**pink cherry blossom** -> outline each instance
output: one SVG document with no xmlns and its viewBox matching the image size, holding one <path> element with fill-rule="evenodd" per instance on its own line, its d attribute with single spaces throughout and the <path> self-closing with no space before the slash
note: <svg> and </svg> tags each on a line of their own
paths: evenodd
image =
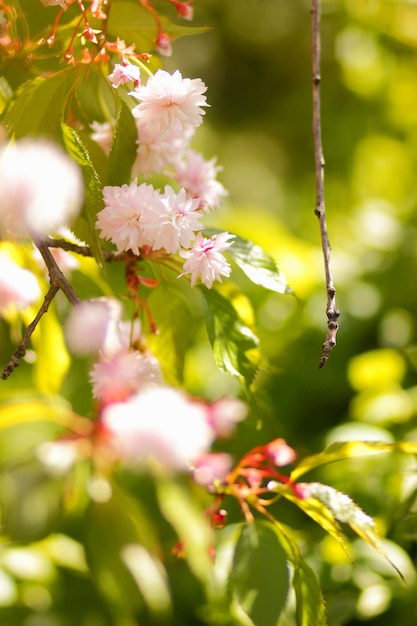
<svg viewBox="0 0 417 626">
<path fill-rule="evenodd" d="M 159 195 L 158 200 L 147 205 L 144 210 L 141 219 L 141 225 L 143 230 L 152 241 L 152 248 L 156 250 L 163 248 L 169 253 L 177 253 L 181 247 L 188 248 L 195 236 L 195 232 L 200 230 L 204 227 L 199 220 L 201 216 L 198 200 L 187 199 L 185 189 L 180 189 L 177 195 L 171 186 L 166 185 L 164 193 Z"/>
<path fill-rule="evenodd" d="M 180 255 L 184 258 L 187 259 L 183 267 L 184 271 L 179 277 L 187 274 L 191 274 L 191 286 L 195 285 L 199 277 L 206 286 L 210 289 L 215 280 L 221 281 L 222 276 L 229 277 L 231 272 L 231 268 L 222 253 L 234 243 L 229 240 L 235 236 L 225 232 L 206 238 L 199 232 L 191 250 L 180 251 Z"/>
<path fill-rule="evenodd" d="M 141 246 L 151 244 L 140 223 L 140 217 L 143 209 L 149 202 L 153 202 L 159 195 L 152 186 L 144 183 L 139 186 L 133 181 L 130 185 L 114 186 L 103 187 L 103 196 L 106 206 L 97 215 L 96 225 L 101 231 L 101 236 L 111 240 L 120 252 L 131 250 L 137 255 Z"/>
<path fill-rule="evenodd" d="M 162 172 L 169 166 L 176 163 L 182 156 L 187 148 L 194 129 L 192 127 L 180 132 L 175 132 L 168 128 L 162 132 L 145 124 L 141 124 L 136 119 L 138 134 L 138 147 L 136 160 L 132 168 L 132 175 L 148 176 L 153 173 L 158 173 Z"/>
<path fill-rule="evenodd" d="M 168 57 L 172 56 L 172 50 L 171 39 L 167 33 L 162 33 L 158 35 L 155 41 L 155 45 L 158 52 L 163 56 Z"/>
<path fill-rule="evenodd" d="M 0 230 L 15 238 L 23 238 L 29 235 L 41 237 L 57 231 L 60 227 L 65 226 L 75 217 L 81 208 L 83 197 L 83 181 L 80 169 L 70 157 L 58 146 L 45 140 L 22 139 L 0 150 Z"/>
<path fill-rule="evenodd" d="M 138 119 L 141 124 L 147 124 L 151 128 L 163 133 L 168 127 L 174 131 L 185 130 L 189 127 L 198 127 L 202 122 L 202 116 L 205 112 L 201 107 L 208 106 L 204 94 L 207 88 L 201 79 L 183 79 L 181 73 L 177 70 L 172 75 L 163 70 L 158 70 L 155 75 L 149 78 L 145 86 L 141 86 L 130 94 L 142 102 L 131 111 L 133 115 Z"/>
<path fill-rule="evenodd" d="M 129 82 L 133 81 L 137 87 L 140 83 L 140 70 L 138 66 L 131 64 L 127 63 L 125 64 L 116 64 L 113 69 L 112 73 L 108 77 L 113 87 L 116 88 Z"/>
<path fill-rule="evenodd" d="M 45 6 L 59 6 L 64 10 L 75 0 L 41 0 L 42 4 Z"/>
<path fill-rule="evenodd" d="M 114 128 L 113 124 L 109 122 L 105 122 L 101 123 L 95 121 L 90 124 L 92 130 L 91 137 L 103 150 L 108 156 L 109 155 L 113 140 Z"/>
<path fill-rule="evenodd" d="M 86 355 L 106 349 L 106 344 L 112 342 L 112 338 L 115 333 L 115 328 L 120 318 L 121 312 L 121 306 L 120 302 L 114 299 L 106 298 L 100 298 L 92 300 L 86 301 L 73 308 L 66 322 L 65 329 L 65 336 L 68 347 L 73 354 L 82 355 Z"/>
<path fill-rule="evenodd" d="M 134 350 L 130 351 L 120 350 L 122 351 L 108 355 L 103 354 L 94 365 L 90 375 L 93 388 L 93 396 L 99 400 L 102 405 L 123 401 L 134 393 L 150 383 L 162 383 L 162 376 L 159 363 L 151 353 Z"/>
<path fill-rule="evenodd" d="M 102 414 L 102 425 L 110 443 L 121 459 L 134 464 L 143 464 L 150 460 L 155 461 L 168 470 L 186 470 L 192 462 L 200 457 L 213 443 L 213 432 L 207 422 L 205 405 L 191 399 L 179 390 L 161 385 L 148 385 L 125 402 L 112 404 L 106 407 Z"/>
<path fill-rule="evenodd" d="M 211 404 L 209 411 L 209 420 L 218 437 L 227 437 L 231 435 L 235 428 L 237 423 L 245 419 L 248 411 L 246 404 L 237 398 L 229 397 L 223 397 Z"/>
<path fill-rule="evenodd" d="M 220 204 L 221 198 L 227 195 L 227 192 L 221 183 L 216 180 L 217 173 L 223 168 L 216 165 L 216 157 L 207 162 L 202 155 L 197 153 L 192 150 L 188 150 L 185 154 L 185 158 L 175 163 L 175 177 L 179 184 L 186 189 L 188 195 L 196 198 L 200 198 L 203 209 L 208 210 L 217 208 Z"/>
<path fill-rule="evenodd" d="M 1 254 L 0 257 L 0 312 L 2 313 L 12 309 L 23 309 L 38 300 L 42 294 L 37 280 L 33 273 L 26 269 L 22 268 L 5 255 Z"/>
<path fill-rule="evenodd" d="M 226 453 L 205 453 L 198 458 L 194 465 L 193 475 L 195 482 L 201 485 L 208 486 L 213 485 L 214 482 L 223 480 L 230 471 L 232 466 L 232 457 Z"/>
</svg>

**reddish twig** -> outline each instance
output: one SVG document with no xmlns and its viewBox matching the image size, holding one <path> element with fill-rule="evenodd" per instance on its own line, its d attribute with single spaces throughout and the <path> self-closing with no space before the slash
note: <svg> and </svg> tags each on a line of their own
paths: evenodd
<svg viewBox="0 0 417 626">
<path fill-rule="evenodd" d="M 312 66 L 313 120 L 312 127 L 314 146 L 315 172 L 316 178 L 316 196 L 315 213 L 319 220 L 321 240 L 324 261 L 327 295 L 327 304 L 326 308 L 328 331 L 322 347 L 322 352 L 319 364 L 319 368 L 323 367 L 327 361 L 330 353 L 336 344 L 336 338 L 338 327 L 338 320 L 340 313 L 336 305 L 336 291 L 333 281 L 330 263 L 330 246 L 327 229 L 324 193 L 324 168 L 325 164 L 322 145 L 320 103 L 320 84 L 321 80 L 320 69 L 320 0 L 312 0 L 311 14 L 312 18 Z"/>
</svg>

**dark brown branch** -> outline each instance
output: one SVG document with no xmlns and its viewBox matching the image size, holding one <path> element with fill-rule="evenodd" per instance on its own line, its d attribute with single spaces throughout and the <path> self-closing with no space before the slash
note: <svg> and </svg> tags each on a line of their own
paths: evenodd
<svg viewBox="0 0 417 626">
<path fill-rule="evenodd" d="M 44 241 L 48 248 L 59 248 L 63 250 L 77 254 L 81 256 L 88 257 L 93 257 L 92 251 L 90 247 L 85 245 L 79 245 L 75 243 L 68 241 L 64 239 L 58 239 L 48 238 Z M 103 256 L 106 262 L 123 261 L 125 258 L 125 253 L 120 253 L 106 250 L 102 250 Z"/>
<path fill-rule="evenodd" d="M 20 360 L 26 353 L 28 343 L 42 316 L 47 312 L 52 301 L 60 289 L 64 293 L 70 303 L 74 306 L 80 303 L 81 301 L 68 282 L 55 260 L 48 246 L 48 242 L 34 239 L 34 242 L 40 253 L 47 267 L 49 275 L 50 287 L 39 310 L 34 319 L 27 328 L 23 338 L 1 374 L 3 380 L 7 379 L 18 365 Z"/>
<path fill-rule="evenodd" d="M 326 308 L 328 331 L 322 347 L 322 352 L 319 364 L 319 368 L 323 367 L 327 361 L 330 353 L 336 344 L 336 337 L 339 325 L 338 320 L 340 313 L 336 305 L 336 291 L 332 277 L 330 259 L 330 246 L 327 229 L 324 194 L 324 170 L 325 164 L 323 152 L 321 130 L 321 119 L 320 84 L 321 80 L 320 67 L 321 46 L 320 33 L 320 0 L 312 0 L 311 14 L 312 18 L 312 75 L 313 117 L 312 127 L 314 146 L 315 172 L 316 180 L 316 196 L 315 213 L 319 221 L 322 248 L 324 261 L 327 296 L 327 304 Z"/>
<path fill-rule="evenodd" d="M 16 367 L 18 367 L 20 359 L 23 358 L 26 353 L 28 343 L 42 316 L 47 312 L 52 301 L 59 290 L 59 287 L 55 285 L 51 285 L 38 312 L 33 320 L 26 330 L 24 336 L 11 357 L 9 362 L 4 369 L 1 375 L 1 379 L 5 380 L 10 376 Z"/>
</svg>

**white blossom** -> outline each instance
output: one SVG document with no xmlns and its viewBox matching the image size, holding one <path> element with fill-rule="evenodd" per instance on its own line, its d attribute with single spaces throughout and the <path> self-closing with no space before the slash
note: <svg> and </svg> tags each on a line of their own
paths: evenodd
<svg viewBox="0 0 417 626">
<path fill-rule="evenodd" d="M 140 86 L 130 94 L 142 102 L 131 111 L 133 115 L 138 119 L 141 124 L 146 124 L 152 129 L 163 132 L 168 128 L 175 131 L 185 130 L 189 127 L 198 127 L 202 122 L 202 116 L 205 112 L 201 107 L 208 106 L 204 94 L 207 88 L 201 79 L 183 79 L 181 73 L 177 70 L 172 75 L 163 70 L 158 70 L 155 75 L 149 78 L 145 86 Z"/>
<path fill-rule="evenodd" d="M 42 237 L 56 231 L 62 226 L 66 226 L 81 208 L 83 197 L 83 182 L 80 170 L 73 160 L 59 147 L 45 140 L 22 139 L 0 150 L 0 231 L 7 233 L 9 237 L 21 238 L 30 235 Z"/>
<path fill-rule="evenodd" d="M 103 150 L 107 155 L 109 154 L 112 146 L 114 129 L 113 124 L 109 122 L 100 123 L 94 120 L 90 125 L 92 130 L 91 137 Z"/>
<path fill-rule="evenodd" d="M 215 280 L 221 281 L 222 276 L 229 277 L 231 272 L 231 268 L 222 253 L 233 244 L 230 240 L 234 235 L 224 232 L 209 238 L 205 238 L 202 233 L 198 233 L 196 240 L 190 250 L 181 251 L 180 254 L 183 258 L 187 259 L 183 267 L 184 271 L 179 277 L 186 274 L 191 274 L 191 286 L 195 285 L 199 277 L 206 286 L 210 289 Z"/>
<path fill-rule="evenodd" d="M 116 88 L 131 81 L 133 81 L 137 86 L 140 82 L 140 70 L 138 66 L 131 64 L 128 63 L 124 64 L 116 64 L 113 69 L 112 73 L 108 77 L 113 87 Z"/>
<path fill-rule="evenodd" d="M 127 351 L 122 350 L 116 353 L 102 354 L 100 358 L 94 365 L 91 371 L 90 376 L 93 388 L 93 396 L 99 400 L 103 405 L 124 400 L 148 384 L 162 382 L 162 376 L 159 363 L 150 352 L 140 352 L 136 350 Z"/>
<path fill-rule="evenodd" d="M 73 308 L 65 324 L 65 336 L 68 347 L 73 354 L 80 355 L 85 355 L 94 353 L 100 350 L 106 350 L 106 344 L 113 343 L 116 341 L 118 348 L 120 344 L 114 338 L 117 326 L 121 313 L 121 306 L 120 302 L 114 299 L 106 298 L 100 298 L 83 302 Z"/>
<path fill-rule="evenodd" d="M 103 196 L 106 207 L 97 214 L 96 227 L 101 230 L 101 236 L 111 240 L 116 246 L 119 252 L 132 250 L 135 254 L 139 254 L 139 248 L 144 245 L 149 245 L 150 242 L 140 223 L 140 218 L 143 208 L 158 198 L 158 194 L 152 186 L 144 183 L 139 186 L 133 181 L 130 185 L 114 186 L 107 186 L 103 188 Z"/>
<path fill-rule="evenodd" d="M 188 248 L 195 237 L 195 232 L 200 230 L 204 227 L 199 220 L 201 216 L 199 209 L 199 202 L 192 199 L 187 199 L 185 189 L 180 189 L 177 195 L 171 186 L 166 185 L 164 193 L 159 195 L 158 199 L 146 205 L 141 218 L 141 226 L 152 242 L 152 248 L 156 250 L 163 248 L 169 253 L 177 253 L 181 247 Z"/>
<path fill-rule="evenodd" d="M 106 407 L 102 414 L 102 423 L 112 445 L 122 460 L 136 464 L 140 464 L 152 459 L 169 470 L 186 470 L 192 462 L 200 457 L 213 443 L 213 431 L 207 423 L 205 406 L 189 398 L 182 392 L 166 386 L 156 385 L 149 385 L 122 403 L 115 403 Z"/>
<path fill-rule="evenodd" d="M 203 209 L 208 210 L 217 208 L 220 204 L 222 198 L 227 195 L 227 192 L 222 184 L 216 178 L 217 174 L 222 168 L 216 164 L 216 157 L 207 162 L 202 155 L 189 149 L 185 154 L 183 160 L 177 160 L 174 165 L 175 171 L 175 178 L 180 185 L 186 189 L 188 195 L 195 198 L 199 198 Z"/>
</svg>

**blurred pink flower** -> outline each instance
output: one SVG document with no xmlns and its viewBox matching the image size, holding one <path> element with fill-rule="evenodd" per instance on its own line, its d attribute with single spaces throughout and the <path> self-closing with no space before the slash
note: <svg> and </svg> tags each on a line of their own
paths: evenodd
<svg viewBox="0 0 417 626">
<path fill-rule="evenodd" d="M 105 122 L 101 123 L 94 121 L 90 124 L 92 130 L 91 137 L 103 150 L 107 155 L 109 154 L 112 146 L 114 130 L 113 125 L 109 122 Z"/>
<path fill-rule="evenodd" d="M 229 397 L 223 397 L 211 404 L 209 410 L 209 421 L 215 432 L 217 437 L 226 437 L 230 436 L 235 428 L 236 424 L 245 419 L 248 411 L 246 404 L 237 398 Z"/>
<path fill-rule="evenodd" d="M 185 158 L 177 161 L 174 165 L 175 171 L 175 177 L 180 186 L 185 188 L 188 196 L 200 199 L 201 207 L 206 210 L 216 209 L 220 204 L 221 199 L 227 195 L 227 192 L 221 183 L 216 178 L 217 174 L 222 168 L 216 165 L 216 157 L 207 162 L 202 155 L 197 153 L 192 150 L 188 150 L 185 154 Z"/>
<path fill-rule="evenodd" d="M 0 231 L 5 231 L 10 237 L 43 236 L 56 232 L 61 226 L 67 226 L 69 221 L 79 213 L 83 199 L 83 181 L 79 167 L 63 150 L 53 143 L 39 139 L 22 139 L 0 150 Z"/>
<path fill-rule="evenodd" d="M 102 425 L 110 443 L 121 459 L 134 464 L 143 464 L 150 460 L 155 461 L 168 470 L 187 470 L 192 462 L 199 458 L 211 446 L 213 439 L 213 432 L 207 422 L 205 406 L 189 398 L 183 393 L 173 388 L 159 385 L 149 385 L 124 402 L 112 404 L 106 407 L 102 414 Z"/>
<path fill-rule="evenodd" d="M 198 458 L 194 465 L 193 475 L 194 479 L 198 484 L 206 486 L 212 485 L 216 481 L 222 481 L 229 472 L 232 466 L 232 457 L 226 453 L 205 453 Z"/>
<path fill-rule="evenodd" d="M 98 362 L 96 362 L 90 374 L 93 388 L 93 396 L 99 400 L 102 405 L 123 401 L 151 382 L 162 383 L 162 375 L 158 361 L 149 352 L 129 351 L 122 351 L 108 355 L 103 354 Z"/>
</svg>

